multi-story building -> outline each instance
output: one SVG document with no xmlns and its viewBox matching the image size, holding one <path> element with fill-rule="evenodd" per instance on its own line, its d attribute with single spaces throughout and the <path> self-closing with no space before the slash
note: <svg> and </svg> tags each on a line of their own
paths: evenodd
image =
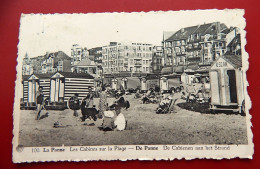
<svg viewBox="0 0 260 169">
<path fill-rule="evenodd" d="M 78 45 L 80 44 L 74 44 L 71 49 L 71 65 L 76 65 L 83 59 L 87 58 L 89 56 L 87 48 L 83 48 L 80 46 Z"/>
<path fill-rule="evenodd" d="M 61 51 L 57 51 L 59 52 L 49 53 L 47 52 L 45 56 L 46 56 L 44 60 L 41 63 L 41 69 L 40 73 L 53 73 L 58 71 L 67 72 L 71 72 L 71 58 L 63 52 Z"/>
<path fill-rule="evenodd" d="M 94 47 L 96 48 L 92 48 L 88 50 L 89 54 L 89 59 L 92 60 L 99 65 L 102 65 L 102 47 Z"/>
<path fill-rule="evenodd" d="M 33 67 L 32 62 L 27 53 L 26 52 L 24 59 L 23 58 L 22 71 L 22 75 L 31 75 L 33 72 Z"/>
<path fill-rule="evenodd" d="M 107 46 L 103 46 L 102 49 L 102 66 L 104 70 L 104 73 L 111 73 L 122 72 L 126 71 L 134 73 L 149 73 L 151 72 L 152 52 L 152 45 L 150 44 L 136 43 L 127 43 L 109 42 L 111 43 Z"/>
<path fill-rule="evenodd" d="M 163 47 L 161 46 L 154 46 L 153 49 L 152 62 L 151 66 L 152 64 L 152 72 L 155 73 L 160 73 L 162 69 L 163 65 Z"/>
<path fill-rule="evenodd" d="M 179 30 L 167 39 L 163 41 L 164 52 L 165 66 L 184 65 L 204 63 L 210 63 L 220 56 L 224 55 L 226 51 L 226 47 L 229 42 L 229 38 L 230 40 L 234 34 L 231 29 L 228 29 L 226 25 L 218 22 L 213 22 L 215 23 L 211 23 L 200 25 L 183 28 Z"/>
<path fill-rule="evenodd" d="M 240 36 L 242 35 L 238 34 L 237 34 L 233 40 L 227 45 L 227 54 L 236 55 L 241 55 L 241 38 Z"/>
</svg>

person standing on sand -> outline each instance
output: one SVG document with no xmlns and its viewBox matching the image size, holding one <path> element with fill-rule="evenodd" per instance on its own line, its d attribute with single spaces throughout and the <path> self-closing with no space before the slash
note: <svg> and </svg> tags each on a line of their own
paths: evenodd
<svg viewBox="0 0 260 169">
<path fill-rule="evenodd" d="M 73 116 L 78 117 L 78 111 L 80 108 L 80 102 L 78 96 L 79 98 L 79 94 L 77 93 L 75 93 L 74 96 L 72 96 L 69 100 L 69 108 L 73 110 L 74 111 Z"/>
<path fill-rule="evenodd" d="M 88 89 L 89 89 L 89 92 L 87 96 L 86 97 L 87 102 L 86 107 L 89 108 L 93 108 L 94 104 L 94 94 L 92 90 L 92 89 L 91 85 Z"/>
<path fill-rule="evenodd" d="M 43 91 L 43 87 L 40 86 L 37 92 L 36 93 L 36 97 L 37 111 L 35 120 L 39 120 L 40 118 L 40 114 L 43 107 L 44 101 L 44 97 L 42 89 Z"/>
<path fill-rule="evenodd" d="M 99 106 L 99 114 L 103 116 L 104 114 L 103 115 L 104 111 L 108 110 L 107 109 L 107 95 L 105 86 L 102 86 L 102 90 L 100 94 L 98 95 L 100 95 Z"/>
</svg>

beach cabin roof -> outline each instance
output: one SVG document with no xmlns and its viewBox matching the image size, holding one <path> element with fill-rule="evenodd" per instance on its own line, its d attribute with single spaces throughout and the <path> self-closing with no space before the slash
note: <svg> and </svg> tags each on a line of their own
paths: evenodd
<svg viewBox="0 0 260 169">
<path fill-rule="evenodd" d="M 225 55 L 220 57 L 212 64 L 211 69 L 215 69 L 228 68 L 232 68 L 236 69 L 237 68 L 241 68 L 242 66 L 242 60 L 241 55 Z"/>
<path fill-rule="evenodd" d="M 49 79 L 53 74 L 48 73 L 46 74 L 33 74 L 28 77 L 27 80 L 38 79 Z"/>
<path fill-rule="evenodd" d="M 224 58 L 231 64 L 236 68 L 238 68 L 242 67 L 242 59 L 241 55 L 225 55 Z"/>
<path fill-rule="evenodd" d="M 95 78 L 91 75 L 87 73 L 82 73 L 68 72 L 57 72 L 51 77 L 53 78 L 57 77 L 58 74 L 59 77 L 72 78 L 82 78 L 89 79 L 93 79 Z"/>
<path fill-rule="evenodd" d="M 32 75 L 22 75 L 22 81 L 24 81 L 28 80 L 28 78 Z"/>
</svg>

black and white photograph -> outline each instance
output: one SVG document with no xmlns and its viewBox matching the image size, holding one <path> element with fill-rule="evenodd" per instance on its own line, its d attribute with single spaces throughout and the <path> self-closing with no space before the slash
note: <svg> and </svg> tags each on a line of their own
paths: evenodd
<svg viewBox="0 0 260 169">
<path fill-rule="evenodd" d="M 244 10 L 198 10 L 196 11 L 187 11 L 116 13 L 62 14 L 21 14 L 18 50 L 17 78 L 15 91 L 13 157 L 14 162 L 38 161 L 79 160 L 87 161 L 92 160 L 163 159 L 186 158 L 252 158 L 253 148 L 251 126 L 249 110 L 251 105 L 247 90 L 246 72 L 248 68 L 248 56 L 244 47 L 246 43 L 245 34 L 246 21 L 243 17 Z"/>
</svg>

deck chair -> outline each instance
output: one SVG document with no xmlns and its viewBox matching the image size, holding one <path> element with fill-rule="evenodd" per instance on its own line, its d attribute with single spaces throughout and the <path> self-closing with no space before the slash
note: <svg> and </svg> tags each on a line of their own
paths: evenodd
<svg viewBox="0 0 260 169">
<path fill-rule="evenodd" d="M 177 100 L 178 99 L 172 99 L 169 104 L 162 112 L 164 114 L 168 113 L 174 109 L 174 106 Z"/>
</svg>

